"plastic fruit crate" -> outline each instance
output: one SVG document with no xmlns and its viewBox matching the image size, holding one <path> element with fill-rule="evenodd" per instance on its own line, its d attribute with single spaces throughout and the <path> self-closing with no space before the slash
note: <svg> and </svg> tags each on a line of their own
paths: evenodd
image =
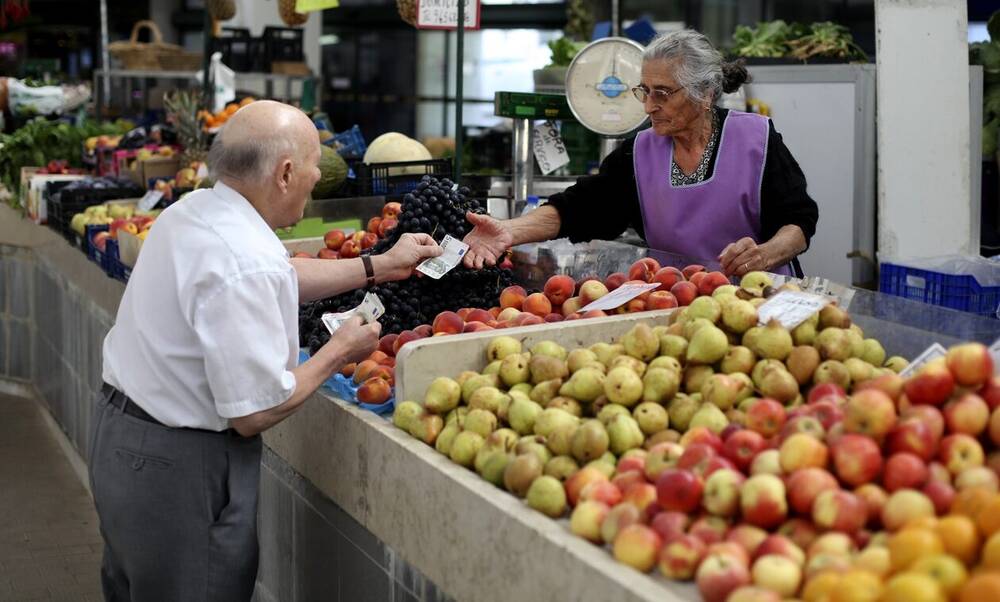
<svg viewBox="0 0 1000 602">
<path fill-rule="evenodd" d="M 359 402 L 357 395 L 357 391 L 360 387 L 354 384 L 352 379 L 337 373 L 328 379 L 323 386 L 339 398 L 352 404 L 357 405 L 363 409 L 371 411 L 381 416 L 387 417 L 392 415 L 395 405 L 395 397 L 391 397 L 385 402 L 381 404 L 368 404 Z M 310 356 L 306 350 L 300 350 L 299 359 L 300 364 L 309 359 Z"/>
<path fill-rule="evenodd" d="M 121 262 L 119 258 L 119 248 L 118 241 L 113 239 L 108 239 L 102 261 L 102 266 L 109 277 L 125 282 L 129 279 L 132 269 Z"/>
<path fill-rule="evenodd" d="M 424 175 L 431 175 L 440 178 L 451 178 L 453 174 L 453 164 L 451 159 L 431 159 L 433 160 L 368 164 L 360 162 L 355 163 L 352 168 L 355 175 L 355 186 L 357 190 L 357 196 L 386 196 L 390 200 L 399 198 L 415 189 Z"/>
<path fill-rule="evenodd" d="M 1000 286 L 982 286 L 975 276 L 964 274 L 954 274 L 886 262 L 880 265 L 880 277 L 879 288 L 880 292 L 940 306 L 994 318 L 1000 318 Z"/>
</svg>

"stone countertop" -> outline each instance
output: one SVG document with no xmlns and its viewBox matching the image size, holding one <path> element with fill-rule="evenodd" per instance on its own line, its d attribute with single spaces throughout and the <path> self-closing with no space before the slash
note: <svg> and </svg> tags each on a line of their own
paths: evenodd
<svg viewBox="0 0 1000 602">
<path fill-rule="evenodd" d="M 569 533 L 567 521 L 554 521 L 528 508 L 519 499 L 496 488 L 395 427 L 388 420 L 319 391 L 298 412 L 264 434 L 265 443 L 293 469 L 455 599 L 480 601 L 533 600 L 596 600 L 607 601 L 698 600 L 694 588 L 636 572 L 615 562 L 609 553 Z M 95 278 L 94 264 L 53 230 L 33 224 L 8 206 L 0 206 L 0 244 L 33 250 L 39 261 L 51 263 L 113 320 L 125 285 L 110 278 Z"/>
</svg>

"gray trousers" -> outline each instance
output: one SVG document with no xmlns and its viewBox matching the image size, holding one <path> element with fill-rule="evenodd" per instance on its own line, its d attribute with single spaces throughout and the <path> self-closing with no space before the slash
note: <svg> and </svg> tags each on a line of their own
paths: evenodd
<svg viewBox="0 0 1000 602">
<path fill-rule="evenodd" d="M 101 574 L 105 600 L 116 602 L 200 602 L 247 602 L 252 598 L 258 563 L 256 520 L 262 443 L 260 437 L 244 438 L 234 435 L 165 427 L 131 416 L 108 402 L 109 394 L 99 395 L 90 445 L 90 479 L 105 546 Z"/>
</svg>

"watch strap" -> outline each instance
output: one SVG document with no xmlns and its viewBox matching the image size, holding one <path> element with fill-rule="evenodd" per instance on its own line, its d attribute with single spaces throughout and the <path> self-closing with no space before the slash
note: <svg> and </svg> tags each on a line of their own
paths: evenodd
<svg viewBox="0 0 1000 602">
<path fill-rule="evenodd" d="M 375 286 L 376 282 L 375 283 L 374 271 L 372 261 L 370 255 L 362 255 L 361 257 L 365 272 L 366 278 L 366 288 L 370 289 Z"/>
</svg>

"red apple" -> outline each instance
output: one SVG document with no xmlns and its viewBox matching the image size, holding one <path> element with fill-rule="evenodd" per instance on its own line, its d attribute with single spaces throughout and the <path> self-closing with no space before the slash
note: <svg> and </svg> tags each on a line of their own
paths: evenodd
<svg viewBox="0 0 1000 602">
<path fill-rule="evenodd" d="M 659 505 L 663 510 L 690 513 L 700 506 L 704 486 L 703 481 L 691 471 L 679 469 L 667 469 L 661 473 L 656 482 L 657 498 Z"/>
<path fill-rule="evenodd" d="M 828 490 L 839 489 L 839 485 L 835 477 L 825 469 L 817 467 L 809 467 L 797 470 L 790 475 L 787 481 L 788 495 L 788 502 L 792 509 L 799 513 L 808 515 L 812 509 L 815 498 L 822 492 Z"/>
<path fill-rule="evenodd" d="M 810 390 L 806 399 L 807 403 L 811 404 L 825 398 L 832 398 L 846 401 L 847 397 L 843 388 L 838 384 L 830 382 L 814 385 Z"/>
<path fill-rule="evenodd" d="M 699 443 L 707 445 L 720 454 L 723 448 L 723 443 L 722 439 L 708 428 L 699 426 L 690 428 L 684 433 L 679 442 L 685 448 L 691 446 L 692 444 Z"/>
<path fill-rule="evenodd" d="M 901 418 L 905 419 L 914 418 L 918 419 L 923 422 L 930 428 L 935 442 L 939 442 L 944 433 L 945 424 L 943 415 L 939 409 L 933 406 L 927 405 L 912 405 L 901 410 Z"/>
<path fill-rule="evenodd" d="M 695 443 L 687 446 L 681 457 L 677 460 L 676 467 L 683 470 L 689 470 L 700 476 L 704 477 L 709 461 L 713 459 L 717 454 L 714 448 L 702 443 Z"/>
<path fill-rule="evenodd" d="M 735 515 L 739 509 L 740 495 L 740 489 L 746 479 L 740 472 L 734 469 L 727 469 L 723 468 L 713 472 L 705 481 L 702 505 L 707 512 L 718 517 L 729 517 Z"/>
<path fill-rule="evenodd" d="M 725 439 L 722 454 L 737 466 L 740 470 L 745 472 L 749 467 L 755 455 L 767 447 L 767 442 L 762 434 L 746 428 L 735 432 Z"/>
<path fill-rule="evenodd" d="M 881 450 L 874 440 L 863 435 L 853 434 L 845 434 L 832 445 L 832 455 L 836 473 L 840 480 L 853 487 L 872 481 L 878 476 L 882 467 L 882 459 Z"/>
<path fill-rule="evenodd" d="M 339 250 L 343 245 L 346 240 L 346 235 L 342 230 L 336 229 L 327 232 L 324 236 L 324 243 L 328 249 Z"/>
<path fill-rule="evenodd" d="M 812 514 L 813 522 L 822 529 L 831 530 L 852 534 L 860 530 L 868 520 L 868 511 L 867 506 L 863 500 L 849 491 L 835 489 L 821 492 L 816 498 L 813 505 Z"/>
<path fill-rule="evenodd" d="M 675 296 L 680 306 L 688 306 L 698 295 L 697 287 L 694 283 L 686 281 L 676 282 L 670 289 L 670 292 Z"/>
<path fill-rule="evenodd" d="M 935 457 L 937 453 L 938 441 L 929 425 L 919 418 L 909 417 L 899 421 L 888 436 L 888 450 L 893 453 L 906 452 L 915 454 L 926 462 Z M 929 408 L 938 411 L 930 406 L 917 406 L 924 408 Z"/>
<path fill-rule="evenodd" d="M 946 425 L 950 433 L 963 433 L 975 437 L 984 431 L 989 421 L 989 408 L 985 401 L 978 395 L 974 393 L 965 393 L 956 400 L 948 402 L 944 407 L 943 413 Z"/>
<path fill-rule="evenodd" d="M 790 559 L 801 565 L 805 564 L 806 556 L 801 546 L 797 545 L 793 540 L 786 536 L 781 534 L 771 534 L 764 539 L 753 554 L 754 559 L 767 555 L 776 554 Z"/>
<path fill-rule="evenodd" d="M 633 485 L 625 490 L 620 503 L 628 503 L 637 507 L 642 513 L 644 517 L 648 517 L 654 514 L 660 510 L 656 507 L 657 497 L 657 490 L 655 486 L 645 482 L 641 482 Z"/>
<path fill-rule="evenodd" d="M 740 524 L 731 528 L 727 534 L 726 541 L 734 542 L 744 548 L 748 554 L 752 557 L 761 544 L 769 537 L 768 532 L 758 527 L 747 524 Z"/>
<path fill-rule="evenodd" d="M 786 492 L 784 483 L 778 477 L 768 474 L 758 474 L 747 479 L 741 490 L 741 507 L 743 518 L 747 523 L 764 528 L 771 528 L 775 527 L 785 520 L 787 513 Z"/>
<path fill-rule="evenodd" d="M 604 543 L 601 537 L 601 524 L 605 519 L 610 509 L 609 505 L 596 501 L 586 500 L 577 505 L 570 516 L 570 529 L 572 533 L 596 544 Z"/>
<path fill-rule="evenodd" d="M 791 473 L 799 469 L 811 467 L 821 468 L 826 466 L 828 455 L 827 446 L 821 441 L 810 434 L 802 433 L 796 433 L 786 439 L 779 449 L 779 461 L 784 472 Z"/>
<path fill-rule="evenodd" d="M 687 514 L 679 512 L 661 511 L 656 514 L 652 519 L 649 526 L 658 532 L 665 542 L 669 542 L 675 538 L 684 535 L 690 522 L 690 518 Z"/>
<path fill-rule="evenodd" d="M 1000 406 L 1000 376 L 994 376 L 988 380 L 978 392 L 978 393 L 990 407 L 991 411 Z"/>
<path fill-rule="evenodd" d="M 888 493 L 883 488 L 876 484 L 872 483 L 866 483 L 854 490 L 854 494 L 864 502 L 867 509 L 868 523 L 875 526 L 880 520 L 882 509 L 888 497 Z"/>
<path fill-rule="evenodd" d="M 643 572 L 648 572 L 655 566 L 663 542 L 659 535 L 653 530 L 643 524 L 633 524 L 625 527 L 619 531 L 613 542 L 613 554 L 616 560 L 631 567 Z"/>
<path fill-rule="evenodd" d="M 829 398 L 824 398 L 816 402 L 804 406 L 806 410 L 806 415 L 812 416 L 819 420 L 825 430 L 829 430 L 836 424 L 842 422 L 844 416 L 844 412 L 841 405 Z"/>
<path fill-rule="evenodd" d="M 564 275 L 556 275 L 549 278 L 546 282 L 543 288 L 544 295 L 548 298 L 552 306 L 561 306 L 565 301 L 573 296 L 575 289 L 575 282 L 570 276 Z"/>
<path fill-rule="evenodd" d="M 867 389 L 877 389 L 887 394 L 894 402 L 900 399 L 905 381 L 900 375 L 893 373 L 883 374 L 856 384 L 853 388 L 854 392 Z"/>
<path fill-rule="evenodd" d="M 565 482 L 564 486 L 569 503 L 573 506 L 576 505 L 584 488 L 591 483 L 599 481 L 608 482 L 609 479 L 605 473 L 594 467 L 586 467 L 586 466 L 574 472 Z"/>
<path fill-rule="evenodd" d="M 921 490 L 932 502 L 938 515 L 943 515 L 949 512 L 953 501 L 956 494 L 955 490 L 950 483 L 936 479 L 932 479 L 925 484 Z"/>
<path fill-rule="evenodd" d="M 811 521 L 803 518 L 796 517 L 787 520 L 777 529 L 777 534 L 787 537 L 800 548 L 806 550 L 818 536 L 818 531 Z"/>
<path fill-rule="evenodd" d="M 939 459 L 954 477 L 968 468 L 984 465 L 984 452 L 982 447 L 976 439 L 966 434 L 953 434 L 942 439 L 939 448 Z"/>
<path fill-rule="evenodd" d="M 891 398 L 879 390 L 871 389 L 857 392 L 852 395 L 845 406 L 844 428 L 846 432 L 864 434 L 879 440 L 890 432 L 894 426 L 897 418 L 895 406 Z"/>
<path fill-rule="evenodd" d="M 883 483 L 887 491 L 891 493 L 904 488 L 920 489 L 928 481 L 929 473 L 926 462 L 916 455 L 908 452 L 900 452 L 890 456 L 885 464 Z"/>
<path fill-rule="evenodd" d="M 782 441 L 796 434 L 807 434 L 821 441 L 825 436 L 825 430 L 819 420 L 813 416 L 805 415 L 803 407 L 803 413 L 793 416 L 789 415 L 789 420 L 785 424 L 780 434 L 780 440 Z"/>
<path fill-rule="evenodd" d="M 620 531 L 630 525 L 642 523 L 641 511 L 632 504 L 620 504 L 611 508 L 601 524 L 601 537 L 604 542 L 614 542 Z"/>
<path fill-rule="evenodd" d="M 322 259 L 339 259 L 340 255 L 337 251 L 325 247 L 320 249 L 317 253 L 317 258 Z"/>
<path fill-rule="evenodd" d="M 704 602 L 725 602 L 732 592 L 750 583 L 751 579 L 749 571 L 745 564 L 734 558 L 724 554 L 710 554 L 700 564 L 696 573 L 696 581 L 699 591 Z"/>
<path fill-rule="evenodd" d="M 747 428 L 760 434 L 764 437 L 771 437 L 780 432 L 786 420 L 786 412 L 784 406 L 775 400 L 767 398 L 761 398 L 751 404 L 746 414 Z"/>
<path fill-rule="evenodd" d="M 707 546 L 725 541 L 729 526 L 727 520 L 718 516 L 702 516 L 693 522 L 688 530 L 688 534 L 692 535 L 702 540 Z"/>
<path fill-rule="evenodd" d="M 688 580 L 692 579 L 705 554 L 706 546 L 701 540 L 693 536 L 682 533 L 670 539 L 666 539 L 659 556 L 658 565 L 662 574 L 671 579 L 678 580 Z"/>
<path fill-rule="evenodd" d="M 954 389 L 955 383 L 954 377 L 946 364 L 946 358 L 936 358 L 922 366 L 915 374 L 905 381 L 903 389 L 906 396 L 911 403 L 920 404 L 941 405 L 950 397 Z"/>
<path fill-rule="evenodd" d="M 622 501 L 623 496 L 620 489 L 610 482 L 606 481 L 597 480 L 586 484 L 580 492 L 579 497 L 579 501 L 589 500 L 598 501 L 605 504 L 610 507 L 615 506 Z"/>
<path fill-rule="evenodd" d="M 993 362 L 987 347 L 979 343 L 971 342 L 954 346 L 949 349 L 946 356 L 946 365 L 953 375 L 956 383 L 963 387 L 980 387 L 993 377 Z"/>
</svg>

